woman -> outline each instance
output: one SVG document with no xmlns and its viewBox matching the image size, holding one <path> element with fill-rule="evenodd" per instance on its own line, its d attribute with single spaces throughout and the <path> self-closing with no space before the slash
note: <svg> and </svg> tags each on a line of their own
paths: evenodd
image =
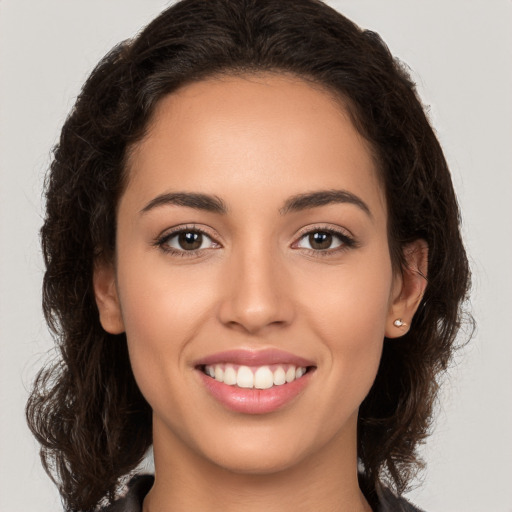
<svg viewBox="0 0 512 512">
<path fill-rule="evenodd" d="M 153 445 L 156 475 L 133 481 L 128 496 L 111 510 L 370 510 L 415 510 L 400 496 L 420 465 L 415 449 L 428 433 L 439 373 L 447 367 L 469 282 L 468 266 L 459 232 L 458 209 L 445 159 L 408 77 L 375 33 L 366 32 L 318 1 L 183 0 L 160 15 L 136 39 L 120 44 L 94 69 L 62 131 L 47 183 L 47 216 L 41 233 L 46 263 L 44 302 L 48 322 L 58 337 L 62 360 L 39 375 L 27 412 L 31 428 L 41 443 L 44 464 L 56 481 L 68 510 L 88 510 L 114 500 L 119 485 Z"/>
</svg>

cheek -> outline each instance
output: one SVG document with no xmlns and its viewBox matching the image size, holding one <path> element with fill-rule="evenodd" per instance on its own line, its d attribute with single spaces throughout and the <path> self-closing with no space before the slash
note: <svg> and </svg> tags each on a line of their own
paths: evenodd
<svg viewBox="0 0 512 512">
<path fill-rule="evenodd" d="M 343 385 L 344 393 L 349 389 L 353 390 L 355 401 L 362 401 L 372 384 L 378 369 L 384 340 L 387 317 L 389 313 L 391 288 L 393 282 L 391 264 L 385 250 L 365 258 L 359 258 L 335 268 L 327 269 L 324 276 L 318 272 L 315 285 L 309 285 L 301 292 L 309 300 L 301 304 L 317 339 L 322 341 L 326 362 L 331 371 L 330 377 Z"/>
<path fill-rule="evenodd" d="M 156 252 L 147 254 L 143 250 L 131 254 L 125 251 L 123 260 L 118 262 L 117 273 L 122 313 L 128 335 L 145 338 L 149 341 L 153 339 L 157 340 L 163 337 L 179 339 L 187 338 L 187 330 L 191 334 L 196 326 L 201 323 L 201 316 L 205 316 L 212 298 L 214 288 L 211 284 L 213 277 L 207 269 L 197 266 L 183 271 L 184 267 L 169 264 L 165 256 Z"/>
<path fill-rule="evenodd" d="M 177 271 L 167 264 L 161 256 L 150 258 L 143 254 L 130 254 L 125 252 L 122 261 L 118 261 L 118 285 L 122 312 L 132 367 L 137 381 L 143 394 L 158 392 L 158 387 L 164 390 L 163 381 L 172 386 L 168 376 L 174 374 L 177 367 L 184 368 L 186 351 L 189 344 L 211 314 L 213 286 L 205 281 L 206 273 L 193 270 L 189 272 Z"/>
<path fill-rule="evenodd" d="M 313 310 L 317 319 L 319 327 L 327 330 L 332 335 L 338 332 L 351 332 L 355 338 L 364 337 L 364 333 L 384 333 L 386 320 L 390 309 L 392 284 L 393 283 L 391 265 L 388 258 L 377 256 L 373 257 L 359 258 L 337 267 L 321 268 L 315 273 L 315 280 L 303 283 L 305 288 L 301 293 L 309 299 L 305 305 Z"/>
</svg>

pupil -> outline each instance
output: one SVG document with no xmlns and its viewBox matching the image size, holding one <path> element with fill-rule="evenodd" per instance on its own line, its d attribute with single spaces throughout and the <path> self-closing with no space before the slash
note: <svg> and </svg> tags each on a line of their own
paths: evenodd
<svg viewBox="0 0 512 512">
<path fill-rule="evenodd" d="M 312 248 L 317 249 L 327 249 L 331 246 L 332 242 L 332 234 L 325 232 L 316 232 L 309 235 L 309 241 Z"/>
<path fill-rule="evenodd" d="M 178 241 L 181 248 L 185 250 L 194 250 L 200 248 L 202 244 L 202 234 L 193 232 L 185 232 L 179 234 Z"/>
</svg>

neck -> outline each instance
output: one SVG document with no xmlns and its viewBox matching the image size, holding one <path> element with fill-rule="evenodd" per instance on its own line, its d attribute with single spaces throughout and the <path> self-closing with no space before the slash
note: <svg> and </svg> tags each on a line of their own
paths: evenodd
<svg viewBox="0 0 512 512">
<path fill-rule="evenodd" d="M 320 512 L 372 512 L 358 485 L 355 441 L 348 450 L 344 438 L 337 440 L 336 446 L 327 446 L 325 450 L 308 457 L 292 467 L 264 473 L 235 472 L 219 466 L 189 450 L 184 451 L 182 443 L 169 443 L 169 438 L 164 441 L 155 434 L 154 439 L 155 469 L 155 483 L 144 502 L 144 512 L 189 512 L 193 510 L 235 512 L 307 512 L 313 510 Z"/>
</svg>

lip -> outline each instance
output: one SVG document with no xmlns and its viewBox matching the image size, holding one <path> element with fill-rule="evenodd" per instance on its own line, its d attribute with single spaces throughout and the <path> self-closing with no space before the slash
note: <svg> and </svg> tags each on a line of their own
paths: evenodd
<svg viewBox="0 0 512 512">
<path fill-rule="evenodd" d="M 288 352 L 272 349 L 256 351 L 252 350 L 232 350 L 213 354 L 196 361 L 195 367 L 201 382 L 212 397 L 225 408 L 238 413 L 255 415 L 260 414 L 268 414 L 284 407 L 292 402 L 303 392 L 310 382 L 313 375 L 315 366 L 313 362 Z M 203 372 L 203 366 L 208 365 L 220 364 L 227 363 L 249 366 L 259 366 L 275 364 L 290 364 L 299 367 L 307 367 L 308 371 L 301 377 L 292 382 L 266 389 L 242 388 L 225 384 L 210 377 Z"/>
<path fill-rule="evenodd" d="M 238 365 L 253 366 L 259 366 L 277 364 L 291 364 L 296 366 L 307 367 L 315 366 L 314 362 L 285 351 L 273 349 L 257 350 L 237 349 L 216 353 L 202 358 L 194 363 L 194 366 L 200 366 L 226 363 L 230 363 Z"/>
</svg>

